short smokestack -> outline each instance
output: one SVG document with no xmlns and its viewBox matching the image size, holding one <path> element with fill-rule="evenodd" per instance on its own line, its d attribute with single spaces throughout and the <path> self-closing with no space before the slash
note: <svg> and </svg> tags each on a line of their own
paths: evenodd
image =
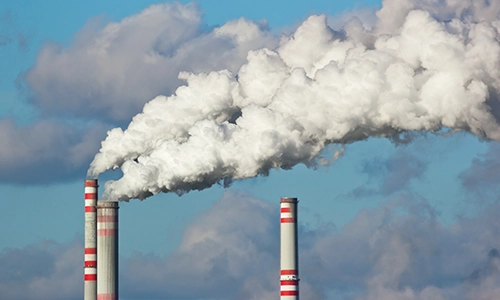
<svg viewBox="0 0 500 300">
<path fill-rule="evenodd" d="M 97 300 L 118 300 L 118 225 L 118 212 L 119 206 L 117 201 L 99 201 L 97 205 L 97 255 L 98 259 L 97 264 Z"/>
<path fill-rule="evenodd" d="M 85 207 L 85 228 L 84 251 L 84 300 L 96 300 L 97 292 L 97 258 L 96 260 L 97 253 L 96 249 L 97 245 L 96 232 L 97 226 L 96 209 L 98 189 L 98 180 L 85 180 L 84 185 L 84 189 L 85 197 L 84 195 Z"/>
<path fill-rule="evenodd" d="M 280 231 L 280 266 L 281 270 L 280 275 L 280 300 L 299 300 L 299 283 L 298 260 L 297 220 L 297 208 L 298 198 L 281 198 L 280 203 L 280 218 L 281 222 Z"/>
</svg>

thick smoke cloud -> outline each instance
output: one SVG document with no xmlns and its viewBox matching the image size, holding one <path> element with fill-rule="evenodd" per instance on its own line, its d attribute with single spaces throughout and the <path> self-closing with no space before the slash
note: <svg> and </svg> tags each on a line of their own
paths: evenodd
<svg viewBox="0 0 500 300">
<path fill-rule="evenodd" d="M 423 199 L 396 195 L 376 208 L 364 209 L 342 229 L 336 230 L 331 226 L 308 228 L 299 223 L 300 281 L 301 297 L 305 299 L 385 300 L 392 299 L 428 300 L 433 299 L 494 299 L 500 288 L 500 208 L 498 204 L 489 205 L 473 217 L 459 219 L 446 226 L 441 223 L 437 212 Z M 278 207 L 241 193 L 228 191 L 224 196 L 186 228 L 181 244 L 172 254 L 165 256 L 138 253 L 121 259 L 121 297 L 129 299 L 276 299 L 279 288 L 279 214 Z M 83 254 L 81 242 L 62 245 L 48 241 L 21 249 L 4 250 L 0 255 L 0 274 L 4 274 L 0 284 L 0 294 L 8 299 L 81 299 Z"/>
<path fill-rule="evenodd" d="M 235 74 L 226 70 L 208 73 L 180 73 L 186 84 L 169 97 L 159 96 L 145 105 L 143 112 L 135 117 L 125 131 L 118 128 L 111 130 L 87 173 L 93 177 L 109 169 L 122 168 L 123 178 L 106 183 L 106 197 L 117 199 L 144 198 L 159 192 L 182 192 L 268 173 L 271 168 L 290 168 L 299 163 L 314 165 L 323 148 L 330 143 L 350 143 L 370 137 L 392 137 L 404 131 L 438 131 L 444 128 L 460 131 L 464 130 L 485 139 L 500 140 L 500 130 L 494 105 L 500 88 L 500 52 L 499 33 L 500 23 L 473 2 L 467 9 L 443 2 L 447 9 L 432 10 L 426 2 L 417 5 L 413 2 L 386 1 L 378 14 L 381 19 L 372 30 L 365 30 L 359 22 L 352 21 L 341 31 L 334 31 L 326 25 L 326 16 L 311 16 L 290 37 L 283 37 L 278 48 L 250 51 L 247 63 Z M 401 14 L 387 13 L 393 9 Z M 451 18 L 443 21 L 442 16 Z"/>
<path fill-rule="evenodd" d="M 195 5 L 182 5 L 178 3 L 152 5 L 138 14 L 102 26 L 99 18 L 92 20 L 77 34 L 74 41 L 67 49 L 56 43 L 48 43 L 38 52 L 36 64 L 25 74 L 25 80 L 32 93 L 32 102 L 46 112 L 68 114 L 80 117 L 103 118 L 109 121 L 127 121 L 140 110 L 146 101 L 160 94 L 169 94 L 182 83 L 177 77 L 180 71 L 202 72 L 217 69 L 237 70 L 244 61 L 247 52 L 252 49 L 276 45 L 276 40 L 265 28 L 265 24 L 257 24 L 244 19 L 235 20 L 215 28 L 207 28 L 202 22 L 201 14 Z"/>
</svg>

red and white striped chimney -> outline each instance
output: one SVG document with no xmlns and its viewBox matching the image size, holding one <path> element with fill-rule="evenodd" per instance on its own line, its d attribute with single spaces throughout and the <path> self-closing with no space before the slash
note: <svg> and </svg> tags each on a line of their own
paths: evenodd
<svg viewBox="0 0 500 300">
<path fill-rule="evenodd" d="M 280 217 L 281 221 L 280 232 L 280 265 L 281 269 L 280 276 L 280 300 L 299 300 L 299 283 L 298 260 L 297 220 L 297 208 L 298 198 L 281 198 L 280 203 Z"/>
<path fill-rule="evenodd" d="M 85 228 L 84 251 L 84 300 L 96 300 L 97 292 L 97 258 L 96 260 L 97 253 L 96 246 L 97 248 L 96 231 L 97 226 L 96 217 L 96 211 L 98 188 L 98 180 L 85 180 L 84 184 L 85 202 Z"/>
<path fill-rule="evenodd" d="M 99 201 L 97 205 L 97 254 L 98 258 L 97 265 L 97 300 L 118 300 L 118 278 L 119 273 L 118 270 L 118 212 L 119 206 L 117 201 Z"/>
</svg>

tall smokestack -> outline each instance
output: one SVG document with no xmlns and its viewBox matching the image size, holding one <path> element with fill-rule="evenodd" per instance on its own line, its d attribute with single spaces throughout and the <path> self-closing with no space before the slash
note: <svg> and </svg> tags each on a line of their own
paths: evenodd
<svg viewBox="0 0 500 300">
<path fill-rule="evenodd" d="M 280 300 L 299 300 L 299 283 L 298 260 L 297 220 L 297 208 L 298 198 L 281 198 L 280 203 L 280 218 L 281 222 L 280 231 L 280 265 L 281 269 L 280 276 Z"/>
<path fill-rule="evenodd" d="M 97 267 L 97 300 L 118 300 L 118 210 L 119 206 L 117 201 L 99 201 L 97 207 L 97 254 L 98 258 Z"/>
<path fill-rule="evenodd" d="M 97 226 L 96 217 L 96 209 L 98 189 L 98 180 L 85 180 L 84 184 L 85 202 L 85 224 L 84 257 L 84 300 L 96 300 L 97 292 L 97 273 L 96 269 L 97 265 L 97 261 L 96 257 L 97 253 L 96 248 L 97 244 L 96 237 L 96 230 Z"/>
</svg>

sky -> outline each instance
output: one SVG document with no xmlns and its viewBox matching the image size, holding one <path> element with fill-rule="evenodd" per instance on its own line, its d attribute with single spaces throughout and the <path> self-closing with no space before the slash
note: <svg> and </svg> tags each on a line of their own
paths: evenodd
<svg viewBox="0 0 500 300">
<path fill-rule="evenodd" d="M 279 198 L 296 196 L 299 200 L 299 240 L 300 292 L 303 299 L 377 300 L 382 299 L 492 299 L 500 293 L 500 205 L 499 201 L 500 157 L 500 3 L 480 0 L 249 1 L 58 1 L 8 0 L 0 2 L 0 189 L 2 207 L 0 227 L 0 299 L 81 299 L 83 294 L 83 180 L 99 176 L 99 197 L 126 200 L 120 203 L 120 299 L 277 299 L 279 290 Z"/>
</svg>

